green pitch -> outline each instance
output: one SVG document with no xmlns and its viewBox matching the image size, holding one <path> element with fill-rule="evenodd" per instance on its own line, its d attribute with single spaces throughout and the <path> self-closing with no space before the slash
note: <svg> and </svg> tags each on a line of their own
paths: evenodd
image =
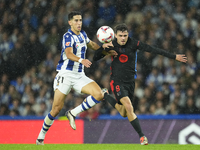
<svg viewBox="0 0 200 150">
<path fill-rule="evenodd" d="M 143 146 L 142 146 L 138 144 L 45 144 L 44 146 L 40 145 L 28 144 L 0 144 L 0 150 L 200 150 L 200 145 L 187 145 L 169 144 L 151 144 Z"/>
</svg>

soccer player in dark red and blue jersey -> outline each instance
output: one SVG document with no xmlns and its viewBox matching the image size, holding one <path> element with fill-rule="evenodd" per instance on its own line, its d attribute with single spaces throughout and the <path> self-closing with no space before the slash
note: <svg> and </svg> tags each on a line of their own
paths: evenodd
<svg viewBox="0 0 200 150">
<path fill-rule="evenodd" d="M 116 108 L 123 117 L 128 117 L 129 121 L 140 137 L 140 141 L 141 145 L 148 145 L 148 141 L 146 137 L 143 133 L 139 123 L 139 121 L 135 113 L 134 114 L 134 109 L 132 105 L 134 89 L 135 87 L 135 78 L 137 77 L 136 72 L 137 72 L 136 68 L 137 62 L 137 50 L 147 51 L 148 52 L 162 55 L 169 58 L 174 59 L 181 62 L 186 62 L 188 58 L 184 55 L 180 54 L 175 55 L 167 52 L 167 51 L 157 48 L 151 46 L 141 42 L 128 36 L 128 29 L 125 24 L 121 24 L 116 26 L 115 31 L 115 39 L 113 43 L 114 48 L 106 49 L 100 49 L 96 51 L 94 57 L 94 61 L 95 61 L 104 57 L 105 51 L 107 52 L 116 51 L 118 55 L 112 56 L 111 71 L 111 80 L 110 85 L 111 89 L 114 94 L 116 99 L 115 99 L 108 94 L 106 89 L 104 89 L 105 94 L 104 95 L 104 99 L 110 103 L 114 108 Z"/>
</svg>

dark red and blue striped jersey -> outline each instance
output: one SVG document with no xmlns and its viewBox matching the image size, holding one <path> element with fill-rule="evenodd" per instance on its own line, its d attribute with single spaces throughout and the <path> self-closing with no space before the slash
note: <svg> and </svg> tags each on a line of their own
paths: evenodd
<svg viewBox="0 0 200 150">
<path fill-rule="evenodd" d="M 169 53 L 166 51 L 149 45 L 141 42 L 135 39 L 129 38 L 126 44 L 121 46 L 117 43 L 117 39 L 116 38 L 113 42 L 114 48 L 106 49 L 106 51 L 113 50 L 114 50 L 118 53 L 117 57 L 113 57 L 112 55 L 111 72 L 111 79 L 118 80 L 124 82 L 129 82 L 134 81 L 134 80 L 137 76 L 137 69 L 136 71 L 137 63 L 137 50 L 140 50 L 148 52 L 155 54 L 159 54 L 167 57 L 173 59 L 175 59 L 176 55 Z M 98 59 L 102 58 L 102 54 L 101 54 L 97 51 L 94 56 L 94 60 L 98 60 Z"/>
</svg>

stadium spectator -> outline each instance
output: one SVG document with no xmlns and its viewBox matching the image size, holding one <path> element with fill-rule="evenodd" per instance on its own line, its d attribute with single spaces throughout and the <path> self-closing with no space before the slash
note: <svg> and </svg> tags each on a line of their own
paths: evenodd
<svg viewBox="0 0 200 150">
<path fill-rule="evenodd" d="M 166 113 L 166 111 L 162 101 L 159 100 L 155 102 L 156 107 L 155 110 L 154 114 L 157 115 L 165 115 Z"/>
<path fill-rule="evenodd" d="M 44 44 L 45 44 L 46 48 L 49 49 L 57 49 L 60 47 L 58 47 L 60 40 L 61 40 L 59 35 L 57 33 L 58 31 L 57 26 L 53 25 L 51 28 L 50 32 Z M 51 52 L 55 54 L 57 52 L 55 51 Z"/>
<path fill-rule="evenodd" d="M 111 25 L 113 22 L 115 18 L 116 14 L 116 10 L 111 1 L 103 0 L 101 1 L 100 2 L 100 7 L 98 9 L 98 18 L 99 18 L 97 22 L 97 26 L 101 26 L 107 24 L 107 25 Z"/>
<path fill-rule="evenodd" d="M 2 55 L 4 60 L 8 60 L 8 54 L 12 51 L 14 47 L 14 43 L 10 40 L 9 41 L 9 36 L 7 32 L 4 32 L 2 36 L 2 41 L 0 43 L 0 52 Z"/>
<path fill-rule="evenodd" d="M 23 116 L 35 116 L 36 115 L 34 111 L 32 109 L 32 105 L 28 102 L 24 104 L 24 108 L 22 113 L 20 114 Z"/>
<path fill-rule="evenodd" d="M 174 115 L 175 115 L 179 114 L 179 110 L 176 103 L 172 102 L 169 106 L 168 111 L 167 109 L 167 114 Z"/>
<path fill-rule="evenodd" d="M 9 109 L 7 105 L 6 104 L 2 104 L 1 102 L 0 109 L 0 116 L 5 116 L 9 115 Z"/>
<path fill-rule="evenodd" d="M 180 114 L 199 114 L 200 112 L 200 111 L 195 105 L 194 99 L 191 97 L 189 97 L 186 101 L 186 102 L 185 106 L 181 109 Z"/>
</svg>

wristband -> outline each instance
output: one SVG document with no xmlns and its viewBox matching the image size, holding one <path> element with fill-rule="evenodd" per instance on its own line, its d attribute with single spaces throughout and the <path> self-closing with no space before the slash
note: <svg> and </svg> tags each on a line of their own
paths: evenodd
<svg viewBox="0 0 200 150">
<path fill-rule="evenodd" d="M 83 59 L 81 58 L 77 61 L 80 63 L 81 63 Z"/>
</svg>

